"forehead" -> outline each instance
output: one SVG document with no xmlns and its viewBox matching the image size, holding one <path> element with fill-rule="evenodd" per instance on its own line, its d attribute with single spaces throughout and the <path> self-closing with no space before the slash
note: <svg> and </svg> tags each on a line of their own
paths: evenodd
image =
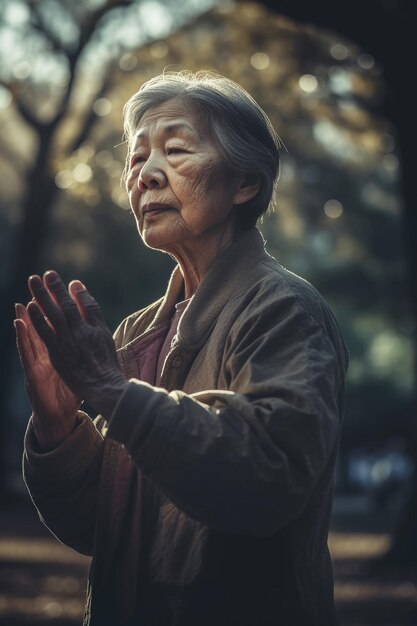
<svg viewBox="0 0 417 626">
<path fill-rule="evenodd" d="M 148 138 L 150 134 L 164 135 L 187 134 L 195 137 L 194 138 L 202 140 L 204 134 L 202 121 L 198 113 L 178 99 L 172 99 L 150 108 L 144 113 L 139 122 L 137 130 L 135 134 L 135 140 L 139 140 L 143 138 Z"/>
</svg>

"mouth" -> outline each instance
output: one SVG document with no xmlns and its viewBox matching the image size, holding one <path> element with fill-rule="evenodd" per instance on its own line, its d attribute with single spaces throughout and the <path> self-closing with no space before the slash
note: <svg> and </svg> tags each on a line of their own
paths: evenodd
<svg viewBox="0 0 417 626">
<path fill-rule="evenodd" d="M 176 210 L 175 208 L 169 205 L 160 203 L 150 203 L 143 206 L 142 210 L 142 214 L 143 218 L 148 217 L 155 216 L 162 213 Z"/>
</svg>

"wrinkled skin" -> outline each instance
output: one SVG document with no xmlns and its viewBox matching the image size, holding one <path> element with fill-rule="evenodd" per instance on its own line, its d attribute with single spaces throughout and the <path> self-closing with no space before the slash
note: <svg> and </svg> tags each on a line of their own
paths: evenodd
<svg viewBox="0 0 417 626">
<path fill-rule="evenodd" d="M 253 197 L 259 189 L 258 181 L 248 181 L 246 176 L 234 174 L 225 164 L 214 141 L 205 130 L 197 113 L 178 100 L 173 99 L 147 110 L 141 120 L 131 148 L 127 183 L 130 205 L 135 216 L 139 233 L 146 245 L 172 254 L 178 262 L 184 276 L 186 298 L 193 294 L 214 261 L 236 236 L 239 205 Z M 163 210 L 146 212 L 153 205 L 160 205 Z"/>
<path fill-rule="evenodd" d="M 109 418 L 118 399 L 128 383 L 118 367 L 113 337 L 104 320 L 98 304 L 79 281 L 72 281 L 68 291 L 57 272 L 49 271 L 42 278 L 33 275 L 29 280 L 29 287 L 34 299 L 25 307 L 20 304 L 16 306 L 17 319 L 15 323 L 18 349 L 26 378 L 26 383 L 34 414 L 35 433 L 41 446 L 46 449 L 52 448 L 65 438 L 76 426 L 78 409 L 82 400 L 86 401 L 105 417 Z"/>
</svg>

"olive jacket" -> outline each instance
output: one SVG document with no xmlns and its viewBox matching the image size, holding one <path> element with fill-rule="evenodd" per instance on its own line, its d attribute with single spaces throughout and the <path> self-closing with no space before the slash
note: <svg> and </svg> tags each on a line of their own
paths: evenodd
<svg viewBox="0 0 417 626">
<path fill-rule="evenodd" d="M 79 411 L 79 423 L 71 435 L 55 449 L 46 453 L 39 451 L 30 421 L 25 439 L 24 474 L 28 488 L 43 521 L 61 541 L 92 557 L 84 624 L 94 626 L 333 626 L 338 623 L 334 608 L 332 566 L 327 546 L 334 470 L 345 398 L 345 377 L 349 355 L 330 308 L 312 285 L 284 268 L 265 251 L 262 235 L 255 227 L 241 235 L 214 263 L 182 315 L 176 337 L 162 369 L 161 388 L 153 385 L 158 354 L 168 330 L 175 303 L 182 298 L 183 280 L 178 267 L 174 270 L 164 298 L 125 319 L 114 334 L 120 365 L 129 382 L 108 423 Z"/>
</svg>

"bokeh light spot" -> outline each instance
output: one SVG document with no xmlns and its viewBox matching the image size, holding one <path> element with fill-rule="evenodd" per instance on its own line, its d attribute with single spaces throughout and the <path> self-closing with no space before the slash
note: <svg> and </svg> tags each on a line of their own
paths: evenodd
<svg viewBox="0 0 417 626">
<path fill-rule="evenodd" d="M 156 59 L 160 59 L 165 57 L 168 53 L 168 45 L 164 42 L 154 42 L 150 47 L 150 54 Z"/>
<path fill-rule="evenodd" d="M 54 601 L 48 601 L 44 606 L 44 610 L 47 616 L 51 618 L 55 618 L 61 616 L 63 612 L 63 607 L 58 602 Z"/>
<path fill-rule="evenodd" d="M 58 188 L 63 189 L 68 189 L 71 185 L 73 181 L 73 176 L 71 171 L 67 170 L 61 170 L 56 174 L 55 179 L 55 183 Z"/>
<path fill-rule="evenodd" d="M 335 199 L 329 199 L 324 205 L 323 210 L 327 217 L 333 219 L 337 219 L 341 217 L 343 213 L 343 206 L 341 202 Z"/>
<path fill-rule="evenodd" d="M 121 70 L 125 71 L 129 71 L 133 70 L 136 66 L 137 64 L 137 60 L 136 56 L 132 53 L 124 53 L 119 60 L 119 66 Z"/>
<path fill-rule="evenodd" d="M 106 98 L 99 98 L 94 102 L 93 109 L 97 116 L 105 116 L 109 114 L 112 109 L 112 104 L 110 100 Z"/>
<path fill-rule="evenodd" d="M 26 61 L 23 60 L 15 64 L 12 70 L 14 77 L 19 80 L 23 80 L 29 77 L 30 74 L 32 69 L 31 65 Z"/>
<path fill-rule="evenodd" d="M 348 54 L 348 48 L 344 45 L 340 43 L 337 42 L 332 45 L 330 49 L 330 54 L 334 59 L 339 60 L 343 60 L 347 58 Z"/>
<path fill-rule="evenodd" d="M 252 54 L 250 58 L 250 62 L 253 67 L 258 70 L 263 70 L 267 68 L 269 66 L 270 62 L 270 57 L 265 53 L 261 52 L 257 52 L 253 54 Z"/>
<path fill-rule="evenodd" d="M 73 173 L 73 177 L 76 182 L 81 183 L 85 183 L 89 182 L 92 178 L 92 171 L 90 166 L 84 163 L 78 163 L 74 168 Z"/>
<path fill-rule="evenodd" d="M 30 16 L 30 12 L 28 7 L 22 3 L 15 2 L 13 3 L 8 3 L 6 7 L 3 10 L 3 18 L 5 22 L 12 26 L 20 26 L 29 20 Z"/>
<path fill-rule="evenodd" d="M 348 72 L 340 67 L 335 67 L 329 69 L 330 84 L 330 88 L 335 94 L 343 95 L 352 91 L 352 82 Z"/>
<path fill-rule="evenodd" d="M 315 76 L 310 74 L 305 74 L 300 77 L 300 78 L 298 82 L 299 86 L 304 92 L 308 93 L 312 93 L 316 90 L 318 86 L 318 82 Z"/>
<path fill-rule="evenodd" d="M 111 196 L 114 203 L 116 204 L 124 210 L 130 210 L 130 206 L 128 197 L 125 191 L 118 189 L 117 189 L 112 192 Z"/>
<path fill-rule="evenodd" d="M 357 62 L 358 64 L 362 69 L 369 70 L 373 68 L 375 64 L 375 60 L 374 59 L 370 54 L 366 53 L 362 53 L 358 55 Z"/>
<path fill-rule="evenodd" d="M 95 156 L 95 160 L 97 164 L 101 167 L 106 168 L 110 166 L 113 162 L 114 158 L 111 152 L 107 150 L 100 150 Z"/>
<path fill-rule="evenodd" d="M 394 172 L 398 171 L 399 167 L 399 160 L 397 156 L 393 154 L 385 154 L 382 160 L 383 164 L 383 165 L 386 170 L 390 172 Z"/>
</svg>

